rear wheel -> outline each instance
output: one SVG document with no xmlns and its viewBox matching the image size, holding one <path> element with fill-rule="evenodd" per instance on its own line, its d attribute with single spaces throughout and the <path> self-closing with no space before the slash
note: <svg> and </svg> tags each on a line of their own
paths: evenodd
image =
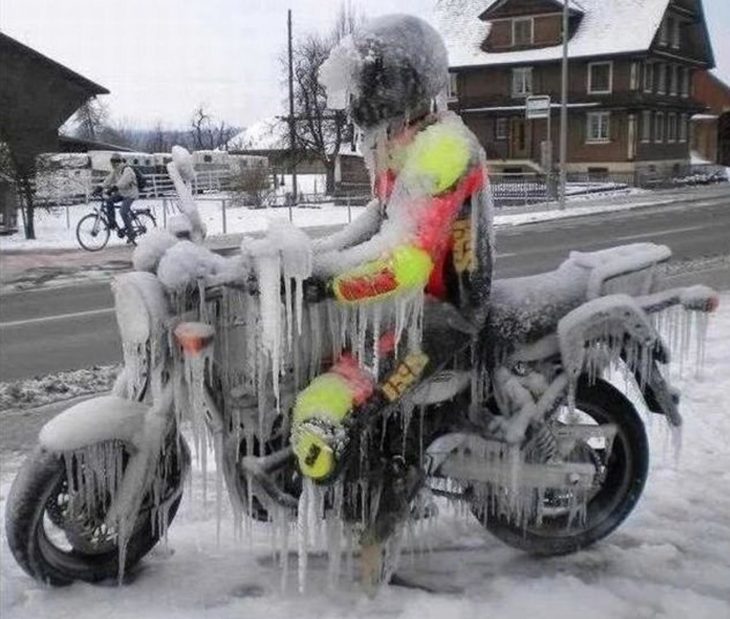
<svg viewBox="0 0 730 619">
<path fill-rule="evenodd" d="M 88 251 L 99 251 L 105 247 L 110 237 L 110 231 L 104 219 L 100 214 L 90 213 L 82 218 L 78 223 L 76 229 L 76 236 L 79 243 L 82 248 Z"/>
<path fill-rule="evenodd" d="M 576 408 L 574 412 L 561 411 L 551 423 L 591 425 L 602 424 L 614 424 L 618 430 L 611 446 L 599 439 L 578 443 L 566 460 L 580 462 L 590 462 L 596 465 L 598 483 L 588 496 L 583 517 L 576 520 L 573 499 L 566 493 L 545 494 L 539 522 L 533 517 L 522 523 L 505 515 L 489 513 L 482 505 L 473 505 L 472 510 L 486 528 L 504 543 L 532 554 L 547 556 L 568 554 L 590 545 L 606 536 L 622 523 L 636 505 L 644 487 L 648 471 L 648 443 L 643 422 L 631 402 L 612 385 L 602 380 L 591 383 L 580 381 L 576 395 Z"/>
<path fill-rule="evenodd" d="M 111 502 L 110 491 L 103 492 L 90 506 L 83 492 L 70 491 L 68 471 L 76 478 L 87 475 L 85 471 L 76 469 L 77 463 L 67 467 L 66 458 L 44 450 L 38 447 L 22 467 L 11 488 L 6 513 L 6 532 L 12 554 L 25 571 L 38 580 L 54 585 L 66 585 L 78 580 L 92 582 L 117 578 L 119 573 L 120 556 L 117 531 L 105 523 L 106 512 Z M 154 547 L 175 515 L 182 497 L 181 487 L 189 456 L 187 445 L 181 439 L 181 453 L 170 447 L 162 457 L 161 470 L 168 471 L 162 485 L 160 500 L 156 502 L 151 490 L 144 498 L 126 548 L 125 570 L 130 569 Z M 121 461 L 126 466 L 126 453 L 120 453 Z M 114 443 L 115 448 L 123 450 L 121 443 Z"/>
</svg>

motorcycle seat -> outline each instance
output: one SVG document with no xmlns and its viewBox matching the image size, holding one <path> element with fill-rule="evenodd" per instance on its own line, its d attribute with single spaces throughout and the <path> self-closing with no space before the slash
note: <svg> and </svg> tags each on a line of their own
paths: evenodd
<svg viewBox="0 0 730 619">
<path fill-rule="evenodd" d="M 556 331 L 559 320 L 569 312 L 585 302 L 598 297 L 619 292 L 632 295 L 648 294 L 654 291 L 656 280 L 655 266 L 668 260 L 672 253 L 668 247 L 651 243 L 641 243 L 614 247 L 593 252 L 571 252 L 568 258 L 554 271 L 523 277 L 496 280 L 492 286 L 488 327 L 490 339 L 499 349 L 508 350 L 518 343 L 533 342 Z"/>
</svg>

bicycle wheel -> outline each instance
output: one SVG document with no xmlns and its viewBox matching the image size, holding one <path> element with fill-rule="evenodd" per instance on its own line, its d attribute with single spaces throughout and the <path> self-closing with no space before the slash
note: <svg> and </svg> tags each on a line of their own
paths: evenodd
<svg viewBox="0 0 730 619">
<path fill-rule="evenodd" d="M 143 211 L 134 213 L 133 227 L 136 237 L 138 237 L 144 234 L 151 229 L 156 227 L 156 221 L 153 215 L 150 212 Z"/>
<path fill-rule="evenodd" d="M 82 218 L 77 224 L 76 233 L 77 240 L 83 249 L 94 252 L 103 249 L 106 245 L 109 239 L 110 233 L 108 225 L 102 215 L 97 213 L 90 213 Z"/>
</svg>

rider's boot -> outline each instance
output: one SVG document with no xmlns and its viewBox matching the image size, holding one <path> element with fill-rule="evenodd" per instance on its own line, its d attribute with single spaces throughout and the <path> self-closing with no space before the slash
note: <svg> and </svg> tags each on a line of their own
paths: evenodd
<svg viewBox="0 0 730 619">
<path fill-rule="evenodd" d="M 354 409 L 368 400 L 374 391 L 374 380 L 368 372 L 359 366 L 357 359 L 347 353 L 326 373 L 314 379 L 311 384 L 298 395 L 293 412 L 291 439 L 291 444 L 298 461 L 302 474 L 320 483 L 331 478 L 346 447 L 348 438 L 345 423 Z"/>
</svg>

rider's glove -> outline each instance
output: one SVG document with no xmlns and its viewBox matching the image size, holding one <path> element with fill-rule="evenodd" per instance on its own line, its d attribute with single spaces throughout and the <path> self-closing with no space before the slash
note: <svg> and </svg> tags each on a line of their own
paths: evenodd
<svg viewBox="0 0 730 619">
<path fill-rule="evenodd" d="M 316 303 L 333 296 L 330 282 L 317 278 L 311 277 L 303 281 L 303 292 L 304 298 L 307 303 Z"/>
<path fill-rule="evenodd" d="M 96 196 L 102 193 L 102 186 L 95 186 L 92 191 L 92 195 Z"/>
</svg>

